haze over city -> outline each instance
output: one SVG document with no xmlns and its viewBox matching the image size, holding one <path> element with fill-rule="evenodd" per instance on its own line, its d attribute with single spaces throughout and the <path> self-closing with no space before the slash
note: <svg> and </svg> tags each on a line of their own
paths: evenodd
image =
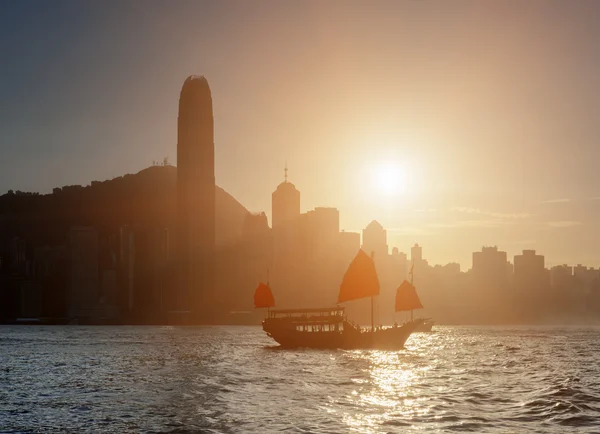
<svg viewBox="0 0 600 434">
<path fill-rule="evenodd" d="M 271 190 L 283 180 L 283 168 L 287 161 L 290 179 L 302 193 L 302 211 L 325 205 L 340 209 L 340 228 L 358 232 L 374 219 L 388 229 L 388 244 L 406 251 L 416 241 L 425 247 L 430 263 L 460 262 L 464 269 L 471 267 L 471 253 L 486 245 L 498 245 L 511 256 L 529 248 L 545 254 L 547 266 L 560 263 L 600 265 L 598 220 L 600 213 L 597 173 L 599 127 L 593 116 L 599 110 L 598 81 L 600 4 L 593 1 L 563 2 L 463 2 L 321 2 L 282 3 L 262 2 L 179 2 L 177 9 L 164 2 L 46 3 L 25 1 L 3 5 L 0 34 L 3 69 L 0 91 L 2 154 L 0 161 L 0 190 L 51 192 L 53 187 L 103 180 L 138 171 L 167 156 L 175 164 L 177 95 L 184 77 L 199 71 L 209 79 L 214 101 L 216 182 L 250 210 L 270 212 Z"/>
</svg>

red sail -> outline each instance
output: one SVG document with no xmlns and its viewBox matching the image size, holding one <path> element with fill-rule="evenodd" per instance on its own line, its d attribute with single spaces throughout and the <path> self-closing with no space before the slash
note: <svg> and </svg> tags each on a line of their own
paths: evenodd
<svg viewBox="0 0 600 434">
<path fill-rule="evenodd" d="M 270 287 L 261 282 L 258 286 L 254 292 L 254 307 L 257 309 L 263 307 L 271 307 L 275 306 L 275 299 L 272 292 Z"/>
<path fill-rule="evenodd" d="M 340 289 L 338 297 L 338 303 L 378 295 L 379 293 L 379 282 L 374 262 L 362 249 L 358 253 L 351 263 L 344 276 Z"/>
<path fill-rule="evenodd" d="M 261 282 L 256 289 L 254 296 L 254 302 L 255 308 L 267 308 L 274 307 L 275 303 L 273 295 L 271 290 L 269 286 Z"/>
<path fill-rule="evenodd" d="M 404 311 L 408 311 L 418 309 L 422 309 L 423 307 L 419 298 L 413 285 L 405 280 L 397 289 L 395 304 L 395 312 Z"/>
</svg>

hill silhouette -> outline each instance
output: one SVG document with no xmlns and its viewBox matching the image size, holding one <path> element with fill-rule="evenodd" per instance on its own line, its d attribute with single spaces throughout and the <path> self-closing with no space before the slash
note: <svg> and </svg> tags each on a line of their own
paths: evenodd
<svg viewBox="0 0 600 434">
<path fill-rule="evenodd" d="M 92 181 L 89 186 L 72 185 L 53 189 L 53 193 L 42 195 L 37 193 L 9 192 L 0 197 L 0 231 L 3 235 L 18 236 L 26 239 L 34 245 L 48 244 L 53 245 L 63 243 L 67 232 L 72 226 L 94 226 L 101 232 L 116 233 L 122 225 L 126 224 L 138 228 L 167 227 L 174 228 L 176 208 L 176 192 L 177 170 L 175 166 L 150 166 L 135 174 L 130 174 L 104 181 Z M 216 243 L 218 248 L 234 244 L 241 239 L 245 218 L 251 213 L 233 197 L 223 189 L 216 186 Z"/>
</svg>

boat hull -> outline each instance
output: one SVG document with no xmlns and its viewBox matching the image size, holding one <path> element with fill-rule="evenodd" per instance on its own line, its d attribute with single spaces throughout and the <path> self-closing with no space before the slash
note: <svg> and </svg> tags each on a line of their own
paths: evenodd
<svg viewBox="0 0 600 434">
<path fill-rule="evenodd" d="M 406 341 L 409 337 L 422 322 L 422 320 L 415 320 L 399 326 L 377 329 L 373 331 L 363 331 L 344 320 L 342 330 L 330 331 L 307 331 L 299 330 L 295 325 L 284 320 L 270 318 L 263 321 L 263 329 L 267 334 L 284 348 L 346 349 L 389 349 L 393 350 L 403 348 Z"/>
</svg>

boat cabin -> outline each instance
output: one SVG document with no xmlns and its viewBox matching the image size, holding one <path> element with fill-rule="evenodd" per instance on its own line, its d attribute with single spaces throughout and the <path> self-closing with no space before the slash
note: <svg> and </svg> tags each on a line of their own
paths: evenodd
<svg viewBox="0 0 600 434">
<path fill-rule="evenodd" d="M 277 322 L 284 323 L 289 327 L 294 327 L 297 331 L 312 332 L 316 332 L 343 331 L 344 307 L 335 306 L 337 307 L 325 308 L 291 309 L 286 309 L 270 310 L 268 316 L 269 322 Z"/>
</svg>

